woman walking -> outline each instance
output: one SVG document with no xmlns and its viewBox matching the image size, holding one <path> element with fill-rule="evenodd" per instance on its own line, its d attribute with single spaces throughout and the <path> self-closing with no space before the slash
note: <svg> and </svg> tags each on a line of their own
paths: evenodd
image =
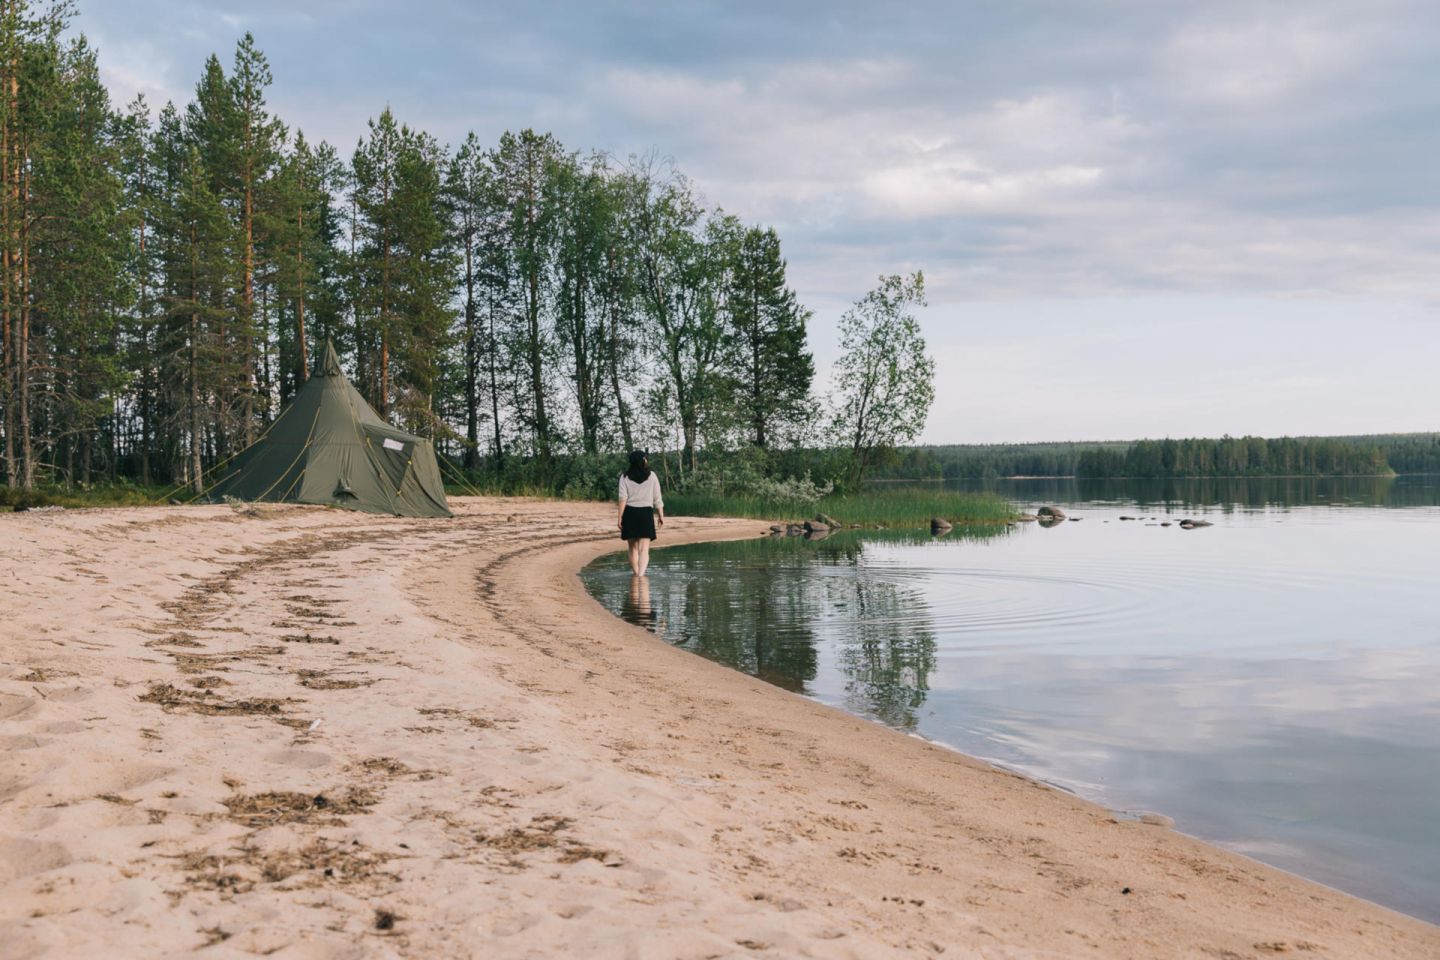
<svg viewBox="0 0 1440 960">
<path fill-rule="evenodd" d="M 619 507 L 618 525 L 621 538 L 627 541 L 629 549 L 629 561 L 633 572 L 638 576 L 644 576 L 648 566 L 650 541 L 656 539 L 656 526 L 663 526 L 663 501 L 658 477 L 649 469 L 648 456 L 644 451 L 631 451 L 628 470 L 620 476 L 618 489 Z"/>
</svg>

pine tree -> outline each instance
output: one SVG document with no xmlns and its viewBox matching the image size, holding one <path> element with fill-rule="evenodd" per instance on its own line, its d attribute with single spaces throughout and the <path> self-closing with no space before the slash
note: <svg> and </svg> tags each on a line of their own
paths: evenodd
<svg viewBox="0 0 1440 960">
<path fill-rule="evenodd" d="M 545 460 L 553 453 L 549 370 L 555 358 L 555 343 L 546 313 L 552 301 L 554 247 L 556 240 L 556 199 L 552 187 L 554 172 L 564 153 L 554 136 L 526 130 L 518 134 L 504 133 L 490 156 L 494 192 L 491 201 L 505 221 L 509 293 L 520 307 L 517 322 L 501 335 L 515 366 L 525 372 L 512 395 L 516 417 L 527 427 L 533 451 Z"/>
<path fill-rule="evenodd" d="M 268 188 L 285 136 L 284 126 L 266 111 L 265 91 L 273 79 L 265 57 L 256 47 L 253 36 L 247 32 L 237 45 L 230 82 L 229 141 L 225 161 L 231 167 L 225 180 L 235 195 L 228 197 L 234 210 L 239 251 L 240 282 L 235 333 L 241 354 L 241 417 L 246 445 L 254 440 L 256 425 L 257 385 L 256 338 L 265 339 L 263 330 L 257 329 L 256 298 L 256 274 L 257 222 L 263 222 L 263 214 L 258 210 L 261 194 Z"/>
<path fill-rule="evenodd" d="M 123 184 L 129 259 L 124 269 L 135 298 L 122 334 L 125 368 L 131 373 L 133 388 L 130 398 L 129 437 L 121 449 L 136 456 L 140 481 L 148 485 L 153 481 L 151 457 L 156 443 L 158 372 L 155 357 L 156 314 L 153 284 L 156 273 L 153 238 L 156 202 L 154 176 L 151 161 L 151 121 L 149 108 L 142 94 L 127 106 L 125 114 L 117 119 L 116 139 L 119 161 L 119 175 Z"/>
<path fill-rule="evenodd" d="M 725 377 L 748 429 L 750 442 L 764 450 L 779 434 L 803 424 L 808 419 L 810 390 L 814 374 L 813 357 L 806 348 L 806 327 L 809 317 L 787 285 L 785 260 L 781 257 L 779 237 L 774 230 L 755 227 L 744 231 L 731 272 L 731 288 L 727 299 Z"/>
<path fill-rule="evenodd" d="M 124 267 L 129 254 L 114 124 L 105 89 L 100 80 L 94 52 L 82 36 L 65 47 L 45 67 L 51 71 L 45 101 L 44 135 L 36 140 L 28 176 L 34 213 L 30 259 L 33 265 L 32 308 L 44 349 L 43 410 L 47 428 L 46 448 L 68 481 L 88 482 L 96 459 L 109 463 L 110 443 L 95 444 L 97 430 L 113 425 L 115 398 L 125 379 L 118 348 L 119 318 L 128 300 Z"/>
<path fill-rule="evenodd" d="M 362 290 L 358 316 L 363 316 L 378 347 L 377 381 L 371 385 L 373 400 L 383 416 L 400 398 L 405 416 L 413 423 L 434 431 L 433 400 L 451 317 L 449 303 L 455 265 L 447 231 L 441 188 L 442 152 L 432 137 L 397 124 L 388 107 L 370 126 L 370 138 L 358 146 L 352 164 L 361 245 L 355 266 Z M 401 380 L 392 384 L 392 363 Z"/>
<path fill-rule="evenodd" d="M 343 230 L 331 202 L 343 178 L 340 162 L 328 143 L 312 148 L 302 133 L 297 131 L 292 147 L 280 164 L 270 185 L 270 214 L 266 225 L 268 258 L 272 260 L 278 314 L 289 319 L 278 327 L 276 336 L 280 370 L 279 391 L 282 404 L 307 380 L 310 357 L 309 345 L 332 341 L 344 345 L 339 241 Z"/>
<path fill-rule="evenodd" d="M 493 174 L 486 154 L 474 132 L 469 133 L 450 161 L 446 171 L 445 194 L 454 245 L 459 252 L 461 271 L 462 324 L 460 334 L 463 374 L 462 403 L 466 440 L 463 464 L 471 470 L 478 465 L 480 422 L 489 418 L 493 433 L 492 455 L 498 459 L 502 449 L 499 387 L 496 367 L 498 359 L 494 325 L 495 310 L 487 311 L 491 322 L 487 331 L 480 314 L 487 291 L 492 300 L 505 285 L 502 247 L 497 241 L 499 221 L 489 202 L 494 193 Z M 485 368 L 489 371 L 490 414 L 483 413 L 481 391 Z"/>
</svg>

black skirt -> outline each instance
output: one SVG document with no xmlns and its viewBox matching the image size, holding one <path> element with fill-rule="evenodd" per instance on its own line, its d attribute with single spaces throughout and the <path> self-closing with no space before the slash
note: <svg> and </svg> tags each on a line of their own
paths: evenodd
<svg viewBox="0 0 1440 960">
<path fill-rule="evenodd" d="M 653 508 L 632 506 L 626 505 L 621 518 L 621 539 L 628 541 L 639 539 L 656 540 L 656 529 Z"/>
</svg>

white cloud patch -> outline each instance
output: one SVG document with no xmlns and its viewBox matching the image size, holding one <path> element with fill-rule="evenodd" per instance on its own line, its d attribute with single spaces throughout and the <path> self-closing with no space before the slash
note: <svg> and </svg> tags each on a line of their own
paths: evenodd
<svg viewBox="0 0 1440 960">
<path fill-rule="evenodd" d="M 1156 72 L 1174 95 L 1242 110 L 1268 108 L 1313 90 L 1317 86 L 1355 67 L 1367 50 L 1353 35 L 1343 34 L 1334 23 L 1312 15 L 1268 17 L 1260 13 L 1249 19 L 1216 22 L 1199 18 L 1179 28 L 1156 53 Z"/>
</svg>

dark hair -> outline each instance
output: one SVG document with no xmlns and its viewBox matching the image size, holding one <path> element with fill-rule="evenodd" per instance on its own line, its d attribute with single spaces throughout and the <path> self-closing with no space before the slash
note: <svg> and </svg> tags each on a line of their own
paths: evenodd
<svg viewBox="0 0 1440 960">
<path fill-rule="evenodd" d="M 648 465 L 648 452 L 641 450 L 633 450 L 629 455 L 629 466 L 625 473 L 632 481 L 638 484 L 643 483 L 650 477 L 651 472 Z"/>
</svg>

